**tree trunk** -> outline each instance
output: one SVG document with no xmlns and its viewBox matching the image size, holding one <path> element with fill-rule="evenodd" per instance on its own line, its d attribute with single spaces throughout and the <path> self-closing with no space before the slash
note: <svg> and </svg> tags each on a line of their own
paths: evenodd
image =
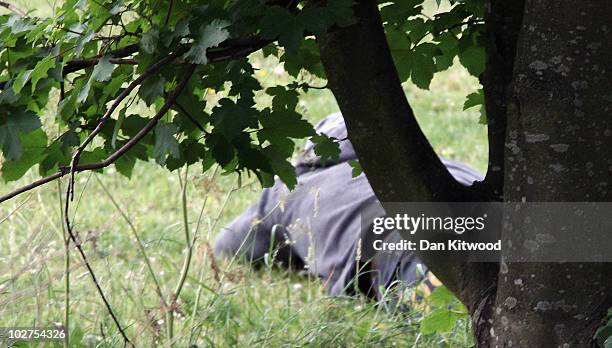
<svg viewBox="0 0 612 348">
<path fill-rule="evenodd" d="M 321 59 L 326 70 L 329 85 L 343 114 L 349 137 L 362 166 L 376 195 L 381 202 L 423 201 L 462 201 L 467 199 L 467 190 L 454 180 L 441 162 L 418 125 L 402 88 L 386 39 L 376 1 L 367 0 L 358 2 L 354 9 L 359 24 L 335 30 L 319 38 Z M 439 262 L 434 253 L 428 261 L 429 255 L 421 255 L 427 264 L 449 288 L 459 292 L 461 265 Z"/>
<path fill-rule="evenodd" d="M 534 202 L 573 201 L 610 201 L 612 197 L 611 183 L 612 165 L 612 95 L 610 91 L 612 76 L 612 3 L 601 1 L 547 1 L 539 0 L 526 3 L 514 70 L 512 94 L 508 106 L 508 130 L 506 140 L 505 200 Z M 584 347 L 594 345 L 592 337 L 608 309 L 612 306 L 612 268 L 610 264 L 563 264 L 522 263 L 502 265 L 497 288 L 495 319 L 491 334 L 491 346 L 504 347 Z"/>
<path fill-rule="evenodd" d="M 481 79 L 484 86 L 489 128 L 489 167 L 485 181 L 469 189 L 461 188 L 446 172 L 419 127 L 404 95 L 386 42 L 376 0 L 361 0 L 354 7 L 358 24 L 334 30 L 319 38 L 322 61 L 327 73 L 329 83 L 346 121 L 349 137 L 354 145 L 362 166 L 376 194 L 381 201 L 463 201 L 491 200 L 548 202 L 553 201 L 609 201 L 612 197 L 611 181 L 612 161 L 612 130 L 610 82 L 612 78 L 612 22 L 612 3 L 589 1 L 578 4 L 572 1 L 490 0 L 487 4 L 487 68 Z M 466 305 L 472 316 L 476 341 L 478 347 L 581 347 L 593 345 L 593 334 L 612 305 L 612 267 L 608 264 L 478 263 L 458 264 L 435 255 L 420 255 L 428 266 Z"/>
</svg>

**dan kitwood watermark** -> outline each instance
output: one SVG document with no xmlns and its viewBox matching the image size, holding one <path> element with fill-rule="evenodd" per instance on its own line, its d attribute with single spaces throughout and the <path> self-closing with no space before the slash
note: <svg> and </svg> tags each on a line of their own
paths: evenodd
<svg viewBox="0 0 612 348">
<path fill-rule="evenodd" d="M 415 240 L 407 239 L 402 239 L 398 241 L 386 241 L 382 239 L 375 239 L 372 245 L 375 251 L 495 251 L 501 251 L 502 244 L 500 239 L 493 242 L 469 241 L 459 238 L 452 238 L 453 235 L 460 236 L 473 231 L 482 232 L 485 228 L 488 214 L 484 213 L 480 216 L 428 216 L 423 213 L 415 217 L 406 213 L 398 213 L 393 216 L 379 217 L 373 219 L 372 226 L 372 234 L 381 235 L 387 232 L 397 231 L 404 236 L 413 236 L 418 233 L 425 234 L 429 232 L 442 233 L 448 233 L 449 239 L 442 241 L 432 241 L 423 236 Z"/>
<path fill-rule="evenodd" d="M 386 257 L 391 253 L 413 252 L 440 253 L 445 257 L 452 257 L 469 262 L 498 262 L 503 259 L 507 262 L 612 262 L 612 239 L 609 234 L 612 229 L 612 202 L 384 202 L 365 205 L 361 213 L 361 222 L 364 257 Z"/>
</svg>

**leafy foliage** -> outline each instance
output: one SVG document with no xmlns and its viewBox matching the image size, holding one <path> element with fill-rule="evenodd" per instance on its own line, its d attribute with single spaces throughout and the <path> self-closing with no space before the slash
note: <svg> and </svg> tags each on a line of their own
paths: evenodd
<svg viewBox="0 0 612 348">
<path fill-rule="evenodd" d="M 424 14 L 423 1 L 415 0 L 389 2 L 381 9 L 388 39 L 401 80 L 405 81 L 411 79 L 414 84 L 423 89 L 428 89 L 431 81 L 435 73 L 445 70 L 451 66 L 456 56 L 472 75 L 478 76 L 483 72 L 485 57 L 482 42 L 482 35 L 484 28 L 482 21 L 484 1 L 451 1 L 451 7 L 449 11 L 443 11 L 431 17 Z"/>
<path fill-rule="evenodd" d="M 484 105 L 485 100 L 483 88 L 477 91 L 468 95 L 464 104 L 463 111 L 473 107 L 479 107 L 481 115 L 479 122 L 482 124 L 486 124 L 486 111 Z"/>
<path fill-rule="evenodd" d="M 604 348 L 608 348 L 612 347 L 612 309 L 609 309 L 607 317 L 608 319 L 607 323 L 599 328 L 597 330 L 594 336 L 594 338 L 599 346 L 599 347 Z"/>
<path fill-rule="evenodd" d="M 428 299 L 429 304 L 431 305 L 432 309 L 421 321 L 421 332 L 426 335 L 437 333 L 451 332 L 458 324 L 460 320 L 469 318 L 469 314 L 465 308 L 448 289 L 442 286 L 435 289 Z"/>
<path fill-rule="evenodd" d="M 3 159 L 1 172 L 4 180 L 17 180 L 36 164 L 41 175 L 49 175 L 69 165 L 74 151 L 96 127 L 114 102 L 119 104 L 79 160 L 82 164 L 107 159 L 146 126 L 153 114 L 161 109 L 167 96 L 174 90 L 190 64 L 196 64 L 195 72 L 180 95 L 153 130 L 113 163 L 118 171 L 129 177 L 138 160 L 153 160 L 172 171 L 187 164 L 200 163 L 205 171 L 216 161 L 227 172 L 246 172 L 255 174 L 264 185 L 271 185 L 276 175 L 291 187 L 297 184 L 291 161 L 296 139 L 309 138 L 316 144 L 316 154 L 333 160 L 339 156 L 338 140 L 317 133 L 297 110 L 299 95 L 309 89 L 304 76 L 325 77 L 314 36 L 322 34 L 331 28 L 355 24 L 351 0 L 329 0 L 322 6 L 292 1 L 235 0 L 181 1 L 119 0 L 65 0 L 52 18 L 22 17 L 16 14 L 0 16 L 0 143 Z M 484 69 L 484 52 L 482 46 L 483 1 L 453 0 L 433 16 L 426 16 L 422 0 L 385 1 L 381 9 L 387 35 L 401 80 L 411 79 L 420 88 L 428 88 L 435 73 L 447 69 L 456 57 L 474 76 Z M 290 84 L 264 88 L 247 55 L 260 50 L 266 56 L 275 55 L 293 78 Z M 146 104 L 151 112 L 138 115 L 130 114 L 130 105 Z M 261 107 L 256 104 L 256 95 L 270 97 L 272 105 Z M 469 96 L 466 108 L 483 102 L 477 96 Z M 132 92 L 126 90 L 132 81 L 141 81 Z M 354 163 L 354 173 L 360 174 L 359 165 Z"/>
</svg>

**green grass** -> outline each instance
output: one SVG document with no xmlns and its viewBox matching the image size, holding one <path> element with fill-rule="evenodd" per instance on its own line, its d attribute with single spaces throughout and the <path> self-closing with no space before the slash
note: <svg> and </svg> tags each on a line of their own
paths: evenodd
<svg viewBox="0 0 612 348">
<path fill-rule="evenodd" d="M 215 268 L 209 249 L 218 230 L 249 205 L 261 190 L 256 182 L 246 182 L 238 189 L 234 175 L 210 179 L 211 173 L 201 173 L 197 166 L 193 166 L 188 177 L 188 212 L 192 234 L 207 190 L 208 197 L 189 275 L 180 297 L 174 327 L 177 346 L 187 346 L 190 337 L 200 346 L 370 346 L 375 344 L 405 346 L 461 346 L 466 338 L 464 332 L 423 336 L 419 334 L 420 311 L 391 312 L 363 298 L 331 298 L 325 295 L 320 281 L 274 268 L 255 271 L 244 265 L 220 261 Z M 111 169 L 102 174 L 81 173 L 78 177 L 73 221 L 80 238 L 85 239 L 84 248 L 116 313 L 138 346 L 165 345 L 165 317 L 152 279 L 128 225 L 94 176 L 98 177 L 129 217 L 142 241 L 164 294 L 168 297 L 177 282 L 185 253 L 178 173 L 169 173 L 153 164 L 143 163 L 136 168 L 132 180 L 127 180 Z M 0 219 L 10 215 L 0 226 L 0 326 L 43 326 L 63 321 L 65 301 L 64 251 L 57 185 L 50 184 L 0 206 Z M 437 76 L 430 91 L 423 91 L 407 84 L 406 89 L 422 127 L 440 154 L 470 164 L 481 170 L 486 166 L 485 127 L 477 123 L 477 111 L 461 112 L 464 96 L 475 88 L 475 81 L 458 67 Z M 75 250 L 70 248 L 70 324 L 71 346 L 115 346 L 120 342 L 118 334 L 104 308 Z M 338 109 L 329 91 L 314 91 L 302 97 L 300 105 L 311 120 L 315 121 Z M 35 178 L 34 173 L 19 181 L 2 187 L 6 192 Z M 192 315 L 198 290 L 200 295 L 197 311 Z M 232 188 L 236 189 L 223 207 L 225 198 Z"/>
<path fill-rule="evenodd" d="M 468 345 L 464 322 L 450 333 L 420 334 L 419 326 L 424 313 L 416 309 L 399 312 L 396 307 L 382 306 L 358 296 L 334 298 L 326 296 L 320 280 L 271 267 L 257 271 L 236 262 L 212 259 L 210 247 L 218 230 L 254 201 L 261 189 L 256 181 L 246 181 L 238 188 L 235 176 L 212 176 L 212 171 L 203 174 L 198 166 L 192 166 L 187 177 L 187 212 L 190 232 L 194 234 L 203 201 L 207 200 L 188 275 L 176 306 L 173 331 L 175 347 L 186 347 L 190 342 L 199 346 L 373 346 L 427 347 Z M 110 168 L 104 174 L 82 173 L 78 175 L 71 220 L 104 290 L 128 334 L 138 346 L 168 346 L 165 310 L 156 291 L 156 287 L 129 224 L 136 230 L 166 301 L 176 286 L 186 253 L 179 173 L 170 173 L 151 163 L 140 163 L 129 181 Z M 67 292 L 65 251 L 58 186 L 53 183 L 0 205 L 0 326 L 46 326 L 64 322 Z M 461 111 L 465 96 L 477 88 L 477 81 L 458 66 L 435 77 L 430 91 L 422 91 L 408 83 L 404 86 L 422 128 L 439 154 L 471 165 L 482 171 L 486 168 L 486 128 L 478 123 L 479 113 L 475 110 Z M 69 291 L 70 345 L 76 347 L 113 347 L 121 345 L 120 337 L 102 303 L 75 249 L 69 248 Z M 299 107 L 314 123 L 338 109 L 330 91 L 312 90 L 301 98 Z M 285 81 L 286 77 L 273 63 L 263 61 L 258 71 L 270 84 Z M 34 172 L 15 183 L 2 184 L 0 192 L 7 192 L 36 178 Z M 101 185 L 106 187 L 128 218 L 128 224 Z"/>
</svg>

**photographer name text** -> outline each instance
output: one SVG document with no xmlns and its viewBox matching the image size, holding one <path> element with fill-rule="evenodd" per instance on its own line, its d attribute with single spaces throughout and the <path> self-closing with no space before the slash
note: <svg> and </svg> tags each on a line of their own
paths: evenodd
<svg viewBox="0 0 612 348">
<path fill-rule="evenodd" d="M 501 250 L 501 240 L 494 242 L 469 242 L 458 239 L 452 239 L 441 242 L 434 242 L 426 240 L 413 241 L 403 240 L 396 242 L 386 242 L 382 240 L 376 240 L 373 244 L 374 250 L 379 251 L 497 251 Z"/>
</svg>

